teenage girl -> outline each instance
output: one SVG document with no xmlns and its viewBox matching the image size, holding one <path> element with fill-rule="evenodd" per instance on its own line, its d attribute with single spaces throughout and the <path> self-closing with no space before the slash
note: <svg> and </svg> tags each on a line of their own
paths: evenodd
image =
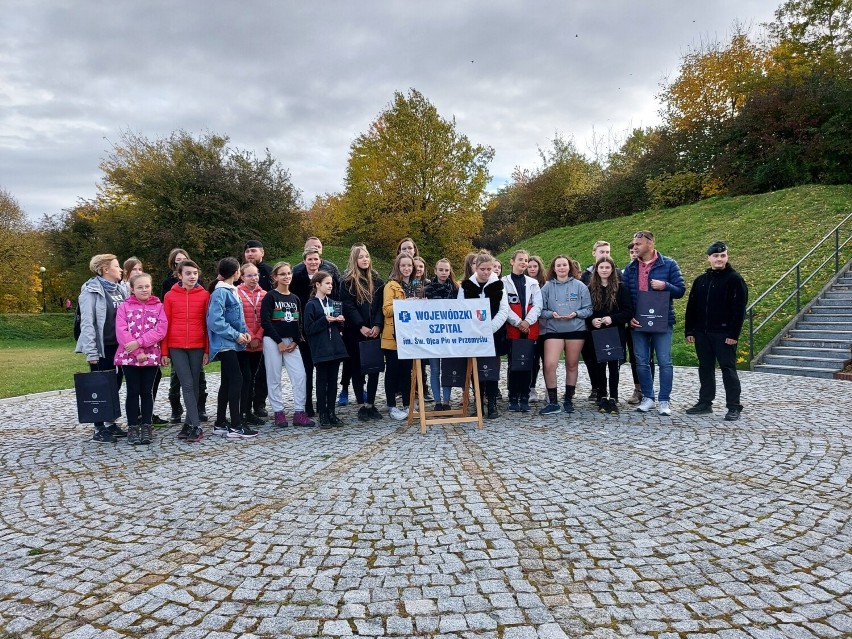
<svg viewBox="0 0 852 639">
<path fill-rule="evenodd" d="M 435 274 L 425 288 L 425 299 L 439 300 L 444 299 L 456 299 L 458 295 L 458 287 L 449 260 L 443 257 L 435 265 Z M 440 411 L 450 410 L 450 403 L 451 387 L 441 387 L 440 383 L 441 373 L 441 358 L 430 358 L 429 363 L 432 382 L 432 393 L 436 399 L 435 410 Z"/>
<path fill-rule="evenodd" d="M 95 275 L 82 285 L 78 301 L 78 308 L 81 316 L 80 333 L 76 346 L 75 352 L 84 354 L 91 371 L 117 370 L 114 360 L 118 345 L 115 332 L 117 307 L 127 298 L 120 284 L 122 269 L 115 254 L 100 254 L 92 257 L 89 264 L 90 269 Z M 114 423 L 95 422 L 93 440 L 100 443 L 113 443 L 117 438 L 126 437 L 127 433 Z M 119 388 L 123 377 L 119 368 L 117 372 Z"/>
<path fill-rule="evenodd" d="M 419 256 L 414 256 L 414 263 L 415 267 L 413 280 L 416 284 L 424 293 L 419 293 L 418 297 L 425 297 L 425 287 L 428 283 L 428 271 L 425 260 Z M 427 360 L 421 360 L 421 368 L 423 377 L 424 391 L 424 401 L 429 402 L 433 402 L 434 398 L 428 382 L 427 366 L 428 364 Z"/>
<path fill-rule="evenodd" d="M 288 425 L 283 403 L 282 382 L 282 368 L 286 367 L 293 394 L 293 426 L 314 426 L 315 422 L 309 418 L 305 411 L 306 391 L 306 372 L 297 346 L 303 341 L 301 325 L 301 303 L 298 297 L 289 290 L 293 275 L 290 264 L 286 262 L 278 262 L 271 270 L 270 278 L 274 288 L 262 300 L 260 316 L 263 329 L 263 358 L 265 363 L 268 392 L 274 415 L 274 424 L 280 428 Z"/>
<path fill-rule="evenodd" d="M 633 305 L 629 289 L 621 284 L 618 270 L 613 260 L 606 256 L 599 259 L 590 278 L 589 289 L 593 311 L 590 317 L 586 321 L 591 332 L 611 326 L 617 326 L 622 349 L 626 346 L 626 331 L 625 326 L 633 316 Z M 618 402 L 619 368 L 622 361 L 596 362 L 593 368 L 593 389 L 597 392 L 599 412 L 614 414 L 619 414 Z M 607 369 L 609 373 L 609 398 L 607 398 Z"/>
<path fill-rule="evenodd" d="M 508 316 L 509 309 L 507 296 L 503 282 L 493 273 L 493 263 L 494 259 L 488 252 L 481 252 L 475 256 L 473 264 L 474 270 L 469 279 L 464 280 L 461 284 L 458 294 L 459 299 L 485 298 L 489 300 L 489 304 L 491 316 L 491 329 L 494 334 L 495 351 L 498 357 L 506 354 L 506 343 L 504 326 Z M 487 405 L 487 419 L 493 419 L 499 417 L 497 402 L 499 391 L 498 381 L 485 381 Z"/>
<path fill-rule="evenodd" d="M 121 285 L 125 292 L 126 297 L 130 295 L 130 280 L 134 274 L 143 273 L 143 266 L 141 260 L 134 256 L 125 260 L 122 267 L 123 275 Z"/>
<path fill-rule="evenodd" d="M 510 259 L 511 273 L 502 278 L 507 294 L 509 309 L 507 324 L 507 336 L 510 354 L 513 346 L 520 340 L 530 340 L 535 343 L 539 334 L 538 319 L 541 313 L 542 305 L 541 291 L 537 280 L 525 274 L 528 265 L 529 255 L 526 250 L 515 250 Z M 513 371 L 510 366 L 508 373 L 508 392 L 509 398 L 508 411 L 513 412 L 529 412 L 529 396 L 532 375 L 530 371 Z"/>
<path fill-rule="evenodd" d="M 544 317 L 540 316 L 538 321 L 539 329 L 539 335 L 536 341 L 536 352 L 531 373 L 530 394 L 529 403 L 535 403 L 539 401 L 538 393 L 536 387 L 539 374 L 543 358 L 543 339 L 542 335 L 546 320 Z M 541 257 L 537 255 L 530 255 L 528 261 L 526 275 L 536 280 L 540 289 L 544 287 L 546 269 L 543 261 Z"/>
<path fill-rule="evenodd" d="M 551 262 L 546 283 L 542 290 L 543 309 L 541 315 L 548 320 L 544 332 L 544 366 L 548 403 L 538 414 L 545 415 L 574 411 L 573 400 L 576 384 L 580 352 L 587 335 L 585 320 L 593 312 L 588 288 L 579 280 L 580 270 L 577 264 L 564 255 L 559 255 Z M 557 403 L 556 372 L 559 360 L 564 350 L 565 356 L 565 396 L 562 407 Z"/>
<path fill-rule="evenodd" d="M 226 257 L 219 261 L 217 278 L 208 288 L 211 295 L 207 315 L 207 324 L 210 347 L 210 361 L 218 360 L 221 364 L 221 376 L 217 407 L 217 417 L 214 432 L 222 432 L 226 437 L 235 439 L 256 437 L 258 432 L 241 421 L 242 374 L 237 353 L 245 348 L 251 340 L 243 313 L 242 304 L 237 296 L 235 282 L 240 276 L 240 264 L 236 258 Z M 230 413 L 230 422 L 226 421 L 226 412 Z"/>
<path fill-rule="evenodd" d="M 345 321 L 343 335 L 349 357 L 354 392 L 359 406 L 358 419 L 363 422 L 383 419 L 375 404 L 379 373 L 371 373 L 366 376 L 367 385 L 365 402 L 364 395 L 364 376 L 361 372 L 360 343 L 367 340 L 375 340 L 379 335 L 381 324 L 381 315 L 379 309 L 381 300 L 379 295 L 384 283 L 373 270 L 369 252 L 364 244 L 356 244 L 351 248 L 347 269 L 341 284 L 340 293 Z"/>
<path fill-rule="evenodd" d="M 145 273 L 135 273 L 129 280 L 131 295 L 118 307 L 116 315 L 116 334 L 118 345 L 114 361 L 116 365 L 121 366 L 127 386 L 127 393 L 125 406 L 128 423 L 128 443 L 134 445 L 152 443 L 153 390 L 154 383 L 161 357 L 160 343 L 166 335 L 168 324 L 163 304 L 152 292 L 152 277 Z"/>
<path fill-rule="evenodd" d="M 167 263 L 169 274 L 162 283 L 160 298 L 165 302 L 166 295 L 171 291 L 175 284 L 180 284 L 178 273 L 179 266 L 183 261 L 191 259 L 187 251 L 180 248 L 175 248 L 170 251 Z M 183 407 L 181 403 L 181 385 L 173 368 L 170 377 L 169 393 L 168 397 L 171 408 L 171 417 L 169 421 L 173 424 L 181 423 L 183 416 Z M 202 422 L 207 421 L 206 406 L 207 393 L 206 376 L 202 368 L 200 375 L 198 387 L 196 394 L 197 404 L 197 411 Z M 161 375 L 158 373 L 154 394 L 156 400 Z M 196 284 L 204 288 L 204 283 L 199 273 Z"/>
<path fill-rule="evenodd" d="M 342 425 L 342 421 L 336 416 L 337 379 L 341 361 L 348 357 L 342 336 L 342 326 L 345 320 L 342 312 L 338 314 L 331 296 L 334 288 L 333 278 L 328 272 L 320 271 L 311 278 L 312 295 L 305 308 L 304 329 L 311 351 L 311 356 L 316 372 L 316 390 L 317 408 L 320 420 L 320 428 L 325 429 Z"/>
<path fill-rule="evenodd" d="M 386 400 L 390 417 L 396 420 L 402 420 L 408 418 L 411 383 L 412 360 L 402 360 L 398 358 L 394 326 L 393 301 L 416 297 L 418 288 L 413 281 L 414 265 L 413 258 L 405 252 L 397 256 L 394 262 L 390 278 L 384 288 L 382 310 L 384 318 L 381 341 L 386 364 L 385 375 L 385 386 Z M 398 390 L 402 397 L 402 410 L 396 407 L 396 397 Z"/>
<path fill-rule="evenodd" d="M 200 421 L 197 396 L 199 392 L 199 382 L 203 366 L 207 364 L 209 346 L 206 319 L 210 295 L 198 282 L 200 273 L 198 267 L 193 261 L 185 259 L 177 267 L 178 281 L 165 296 L 164 306 L 169 328 L 161 345 L 163 366 L 170 366 L 179 381 L 186 405 L 187 420 L 177 437 L 194 443 L 203 437 Z"/>
<path fill-rule="evenodd" d="M 260 413 L 260 409 L 264 407 L 267 395 L 263 359 L 263 330 L 260 319 L 262 301 L 267 293 L 260 284 L 260 272 L 257 265 L 248 261 L 241 268 L 241 282 L 236 289 L 243 308 L 243 313 L 250 337 L 250 341 L 244 350 L 237 352 L 243 381 L 241 391 L 241 409 L 244 423 L 251 425 L 261 425 L 265 422 Z M 253 406 L 257 409 L 253 414 L 252 410 Z"/>
</svg>

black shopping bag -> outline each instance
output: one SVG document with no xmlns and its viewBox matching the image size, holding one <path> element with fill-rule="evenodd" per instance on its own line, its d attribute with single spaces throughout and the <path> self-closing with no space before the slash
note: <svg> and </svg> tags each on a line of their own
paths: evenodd
<svg viewBox="0 0 852 639">
<path fill-rule="evenodd" d="M 535 350 L 536 344 L 535 340 L 527 339 L 513 339 L 509 341 L 509 356 L 508 367 L 510 371 L 517 372 L 527 372 L 532 371 L 535 358 Z"/>
<path fill-rule="evenodd" d="M 85 373 L 75 373 L 74 378 L 79 423 L 112 422 L 121 416 L 117 374 L 115 369 L 104 371 L 96 371 Z"/>
<path fill-rule="evenodd" d="M 605 328 L 594 330 L 591 333 L 597 360 L 600 363 L 611 361 L 619 361 L 624 360 L 624 352 L 622 346 L 621 339 L 618 327 L 610 326 Z"/>
<path fill-rule="evenodd" d="M 381 341 L 378 339 L 369 339 L 359 343 L 360 360 L 361 374 L 381 373 L 384 369 L 384 360 L 381 348 Z"/>
<path fill-rule="evenodd" d="M 500 372 L 500 357 L 495 356 L 493 357 L 482 357 L 477 359 L 477 368 L 480 381 L 498 381 Z"/>
<path fill-rule="evenodd" d="M 634 330 L 642 332 L 666 332 L 668 329 L 668 316 L 670 295 L 668 291 L 662 291 L 650 290 L 648 291 L 639 291 L 637 295 L 637 308 L 635 314 L 635 318 L 641 325 Z"/>
<path fill-rule="evenodd" d="M 441 358 L 441 387 L 454 387 L 463 388 L 468 365 L 468 358 Z"/>
</svg>

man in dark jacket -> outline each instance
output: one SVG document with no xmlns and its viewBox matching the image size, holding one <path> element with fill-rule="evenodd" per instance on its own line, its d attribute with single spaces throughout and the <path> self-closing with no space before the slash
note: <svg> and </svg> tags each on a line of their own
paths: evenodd
<svg viewBox="0 0 852 639">
<path fill-rule="evenodd" d="M 648 413 L 655 405 L 655 397 L 650 367 L 650 354 L 652 350 L 656 354 L 659 373 L 659 414 L 671 416 L 670 397 L 673 384 L 672 341 L 672 332 L 675 319 L 673 300 L 682 298 L 685 293 L 685 286 L 680 269 L 676 261 L 661 254 L 655 249 L 655 235 L 649 231 L 639 231 L 632 237 L 637 256 L 624 270 L 624 283 L 630 292 L 637 317 L 641 307 L 639 301 L 640 293 L 650 291 L 667 291 L 669 295 L 666 330 L 659 332 L 633 331 L 633 342 L 636 349 L 637 367 L 643 398 L 637 410 Z M 629 324 L 633 329 L 642 329 L 640 322 L 634 317 Z"/>
<path fill-rule="evenodd" d="M 721 369 L 726 398 L 727 413 L 724 420 L 737 421 L 743 408 L 740 402 L 741 387 L 736 368 L 736 347 L 744 320 L 748 296 L 748 288 L 742 277 L 729 265 L 727 247 L 722 241 L 716 241 L 707 250 L 709 268 L 695 280 L 688 298 L 685 317 L 685 337 L 687 342 L 694 344 L 699 362 L 700 389 L 698 403 L 685 411 L 688 415 L 711 414 L 716 392 L 715 365 L 717 360 Z"/>
<path fill-rule="evenodd" d="M 244 247 L 244 257 L 246 262 L 254 264 L 258 268 L 259 276 L 259 284 L 262 289 L 268 292 L 273 288 L 271 280 L 271 268 L 268 264 L 264 262 L 264 249 L 260 240 L 248 240 Z"/>
</svg>

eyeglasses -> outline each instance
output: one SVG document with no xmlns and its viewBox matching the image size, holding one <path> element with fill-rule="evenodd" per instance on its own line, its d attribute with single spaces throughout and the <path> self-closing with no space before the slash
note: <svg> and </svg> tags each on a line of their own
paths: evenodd
<svg viewBox="0 0 852 639">
<path fill-rule="evenodd" d="M 633 239 L 634 239 L 644 238 L 650 241 L 654 241 L 654 238 L 646 233 L 642 232 L 638 232 L 633 235 Z"/>
</svg>

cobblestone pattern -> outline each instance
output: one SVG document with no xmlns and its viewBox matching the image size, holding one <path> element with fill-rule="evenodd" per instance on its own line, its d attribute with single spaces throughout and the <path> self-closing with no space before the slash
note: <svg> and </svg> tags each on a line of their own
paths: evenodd
<svg viewBox="0 0 852 639">
<path fill-rule="evenodd" d="M 852 397 L 848 383 L 747 373 L 742 375 L 746 409 L 740 422 L 722 422 L 723 406 L 712 416 L 690 417 L 681 412 L 697 398 L 695 370 L 676 369 L 673 417 L 637 413 L 624 404 L 621 416 L 600 415 L 581 397 L 573 417 L 504 416 L 478 431 L 472 426 L 432 427 L 426 435 L 393 421 L 359 425 L 353 406 L 340 410 L 348 425 L 336 430 L 262 428 L 259 439 L 237 442 L 210 436 L 195 445 L 176 441 L 176 427 L 157 429 L 151 447 L 94 444 L 88 426 L 76 425 L 73 396 L 53 394 L 0 403 L 0 460 L 0 637 L 175 637 L 221 639 L 241 637 L 458 637 L 534 639 L 625 637 L 755 639 L 852 636 L 852 460 L 850 456 Z"/>
</svg>

